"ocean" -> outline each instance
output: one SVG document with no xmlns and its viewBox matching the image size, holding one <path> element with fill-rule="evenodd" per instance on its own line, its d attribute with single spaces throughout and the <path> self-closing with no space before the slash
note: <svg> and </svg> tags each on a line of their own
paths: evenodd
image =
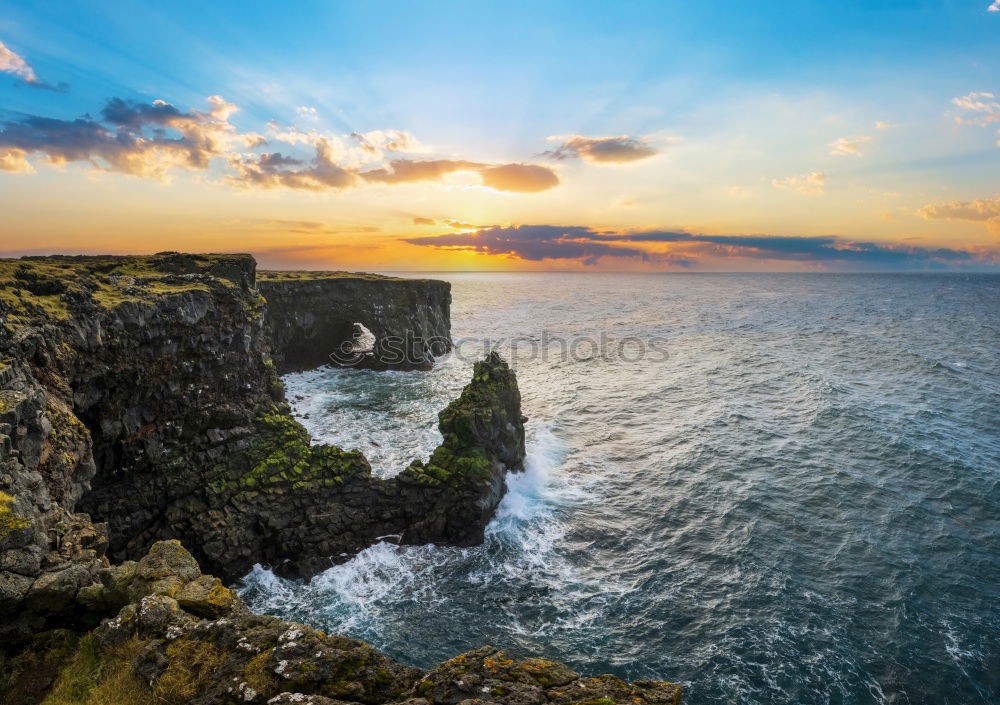
<svg viewBox="0 0 1000 705">
<path fill-rule="evenodd" d="M 377 474 L 391 476 L 437 445 L 436 413 L 458 394 L 484 350 L 495 346 L 514 363 L 528 420 L 527 471 L 508 478 L 508 491 L 482 545 L 474 548 L 374 546 L 306 582 L 283 580 L 258 567 L 245 578 L 241 593 L 253 608 L 367 641 L 399 661 L 426 667 L 483 644 L 563 661 L 583 673 L 681 681 L 689 705 L 725 703 L 996 703 L 1000 692 L 1000 276 L 957 274 L 616 274 L 464 273 L 432 275 L 453 283 L 453 335 L 459 346 L 429 373 L 320 369 L 285 377 L 289 399 L 316 441 L 363 450 Z"/>
</svg>

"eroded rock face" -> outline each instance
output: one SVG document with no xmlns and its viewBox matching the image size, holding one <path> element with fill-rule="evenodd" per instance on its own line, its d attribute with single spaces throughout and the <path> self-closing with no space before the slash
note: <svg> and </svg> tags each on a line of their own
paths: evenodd
<svg viewBox="0 0 1000 705">
<path fill-rule="evenodd" d="M 457 705 L 461 703 L 493 703 L 507 705 L 677 705 L 681 688 L 671 683 L 640 681 L 630 684 L 612 676 L 585 678 L 560 663 L 538 658 L 520 659 L 488 646 L 462 654 L 428 672 L 394 662 L 362 642 L 268 616 L 251 614 L 235 594 L 220 587 L 222 595 L 189 602 L 182 597 L 192 592 L 192 586 L 217 580 L 201 574 L 192 557 L 175 541 L 156 543 L 138 563 L 124 588 L 131 597 L 114 616 L 83 637 L 65 632 L 50 632 L 36 638 L 34 646 L 0 668 L 0 703 L 24 705 L 39 702 L 46 691 L 57 698 L 72 694 L 76 702 L 116 702 L 137 705 L 164 703 L 203 705 L 254 703 L 273 705 L 328 705 L 340 703 L 427 705 Z"/>
<path fill-rule="evenodd" d="M 280 374 L 331 364 L 374 369 L 428 369 L 435 358 L 451 349 L 450 326 L 450 284 L 442 281 L 340 273 L 262 272 L 257 287 L 267 301 L 265 321 L 275 363 Z M 371 347 L 356 354 L 350 354 L 350 343 L 359 333 L 374 336 Z"/>
<path fill-rule="evenodd" d="M 224 418 L 226 428 L 252 430 L 257 405 L 282 399 L 282 392 L 266 362 L 260 298 L 252 288 L 255 263 L 248 255 L 197 256 L 168 253 L 144 258 L 59 257 L 0 262 L 0 640 L 14 644 L 51 625 L 79 628 L 93 625 L 121 600 L 109 604 L 97 587 L 114 581 L 106 554 L 110 548 L 124 558 L 131 530 L 146 544 L 135 550 L 139 556 L 169 525 L 156 515 L 169 503 L 169 462 L 196 462 L 214 446 L 206 434 L 215 418 Z M 145 506 L 135 515 L 111 514 L 112 527 L 81 512 L 84 496 L 92 485 L 114 484 L 117 477 L 144 476 L 157 479 L 148 483 Z"/>
<path fill-rule="evenodd" d="M 148 257 L 81 257 L 0 261 L 0 703 L 33 703 L 51 691 L 59 702 L 86 701 L 80 693 L 100 692 L 106 703 L 323 703 L 451 702 L 469 681 L 441 673 L 430 687 L 417 670 L 393 663 L 359 641 L 329 636 L 271 617 L 252 615 L 218 577 L 202 574 L 201 565 L 228 582 L 260 561 L 287 575 L 311 575 L 371 544 L 376 537 L 396 534 L 403 543 L 477 544 L 504 491 L 505 473 L 521 470 L 525 435 L 516 380 L 507 365 L 495 354 L 475 366 L 472 382 L 439 416 L 444 441 L 426 462 L 416 461 L 391 480 L 374 478 L 362 454 L 313 444 L 289 412 L 271 353 L 266 303 L 256 289 L 251 256 L 161 254 Z M 548 686 L 567 677 L 564 669 L 552 669 L 551 683 L 520 683 L 506 700 L 501 685 L 477 698 L 505 703 L 564 701 Z M 651 690 L 648 703 L 674 702 Z"/>
<path fill-rule="evenodd" d="M 419 462 L 391 481 L 374 478 L 362 454 L 312 444 L 305 430 L 291 418 L 272 358 L 267 304 L 255 288 L 255 262 L 247 255 L 189 255 L 165 253 L 148 257 L 59 257 L 0 262 L 0 507 L 0 632 L 16 640 L 53 625 L 91 624 L 116 602 L 96 587 L 114 582 L 109 564 L 139 558 L 156 539 L 180 538 L 213 573 L 230 582 L 259 561 L 286 575 L 309 575 L 347 558 L 387 534 L 409 543 L 477 543 L 502 494 L 505 473 L 521 469 L 523 430 L 516 381 L 499 357 L 480 365 L 467 393 L 441 415 L 445 441 L 426 465 Z M 367 292 L 350 316 L 371 305 L 385 325 L 408 318 L 394 308 L 414 306 L 413 320 L 435 332 L 450 299 L 446 285 L 371 277 L 332 277 L 342 297 L 359 287 Z M 417 298 L 426 288 L 434 305 L 417 306 Z M 307 309 L 318 304 L 307 297 L 298 302 Z M 275 280 L 273 294 L 287 283 Z"/>
<path fill-rule="evenodd" d="M 283 575 L 310 576 L 344 560 L 376 541 L 377 537 L 395 536 L 400 543 L 466 545 L 481 543 L 485 527 L 504 493 L 506 473 L 521 470 L 524 453 L 524 430 L 516 379 L 504 361 L 495 356 L 475 366 L 474 377 L 459 399 L 439 414 L 444 441 L 426 464 L 416 461 L 392 480 L 372 476 L 370 466 L 361 454 L 323 445 L 311 446 L 304 428 L 276 407 L 257 418 L 255 439 L 241 455 L 231 458 L 206 489 L 193 488 L 170 507 L 173 512 L 172 534 L 195 546 L 199 559 L 228 581 L 243 575 L 255 562 L 263 563 Z"/>
</svg>

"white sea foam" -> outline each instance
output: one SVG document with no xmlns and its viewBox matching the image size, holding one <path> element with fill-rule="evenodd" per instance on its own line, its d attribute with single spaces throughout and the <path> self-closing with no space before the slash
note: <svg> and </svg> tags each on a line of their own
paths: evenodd
<svg viewBox="0 0 1000 705">
<path fill-rule="evenodd" d="M 391 477 L 397 474 L 415 458 L 426 458 L 442 439 L 437 429 L 437 411 L 445 405 L 453 393 L 453 386 L 442 372 L 421 373 L 321 368 L 316 370 L 286 375 L 283 379 L 294 414 L 309 432 L 314 443 L 325 443 L 364 453 L 377 477 Z"/>
<path fill-rule="evenodd" d="M 957 702 L 985 702 L 998 618 L 984 606 L 996 603 L 996 561 L 984 548 L 996 534 L 996 437 L 992 417 L 995 280 L 981 279 L 943 295 L 940 278 L 817 277 L 459 274 L 453 281 L 455 330 L 472 341 L 506 339 L 545 330 L 570 341 L 608 329 L 669 342 L 669 360 L 628 364 L 602 359 L 517 359 L 517 374 L 532 432 L 526 473 L 509 478 L 509 490 L 481 546 L 471 548 L 374 546 L 304 585 L 255 570 L 244 593 L 260 609 L 369 641 L 395 658 L 426 667 L 481 644 L 554 657 L 585 673 L 611 672 L 623 677 L 684 679 L 690 702 L 804 704 L 912 701 L 927 692 L 949 692 Z M 469 344 L 425 373 L 322 370 L 286 378 L 298 412 L 316 440 L 364 450 L 377 475 L 390 476 L 437 445 L 436 416 L 469 379 L 468 361 L 477 346 Z M 873 301 L 872 285 L 893 293 L 892 311 Z"/>
<path fill-rule="evenodd" d="M 438 590 L 441 582 L 464 583 L 473 591 L 499 589 L 514 576 L 534 580 L 570 598 L 578 593 L 580 579 L 572 565 L 556 553 L 566 529 L 558 517 L 559 510 L 588 501 L 591 495 L 558 473 L 566 451 L 550 427 L 539 430 L 530 443 L 524 473 L 510 473 L 506 479 L 508 489 L 486 531 L 485 544 L 471 548 L 424 546 L 400 546 L 384 541 L 368 547 L 345 563 L 332 567 L 307 582 L 282 579 L 258 565 L 245 578 L 241 592 L 255 609 L 309 622 L 326 629 L 351 634 L 378 642 L 391 631 L 394 615 L 409 611 L 416 602 L 426 609 L 446 602 L 447 594 Z M 598 617 L 584 611 L 557 625 L 561 628 L 575 628 Z M 540 625 L 522 625 L 515 622 L 509 625 L 510 632 L 536 632 Z"/>
</svg>

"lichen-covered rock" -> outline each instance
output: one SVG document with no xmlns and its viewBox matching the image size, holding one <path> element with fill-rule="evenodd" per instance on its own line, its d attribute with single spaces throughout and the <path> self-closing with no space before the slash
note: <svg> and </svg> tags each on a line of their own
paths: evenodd
<svg viewBox="0 0 1000 705">
<path fill-rule="evenodd" d="M 434 705 L 458 705 L 464 702 L 495 702 L 510 705 L 542 705 L 549 702 L 564 705 L 677 705 L 681 697 L 681 686 L 665 682 L 639 681 L 630 684 L 610 675 L 585 678 L 562 664 L 541 658 L 520 659 L 489 646 L 462 654 L 432 669 L 415 684 L 411 694 L 425 699 Z"/>
<path fill-rule="evenodd" d="M 209 445 L 191 434 L 212 418 L 226 417 L 231 425 L 251 427 L 259 405 L 282 398 L 266 361 L 266 341 L 260 321 L 261 297 L 252 289 L 255 264 L 248 255 L 187 255 L 164 253 L 147 257 L 53 257 L 0 261 L 0 528 L 0 639 L 11 646 L 50 626 L 90 626 L 127 599 L 111 570 L 106 551 L 125 559 L 129 540 L 136 539 L 135 557 L 169 529 L 162 517 L 173 483 L 184 485 L 182 477 L 169 480 L 167 463 L 203 458 Z M 104 486 L 133 471 L 144 479 L 137 512 L 109 511 L 110 526 L 86 514 L 84 495 L 95 485 Z"/>
<path fill-rule="evenodd" d="M 65 631 L 38 635 L 29 648 L 0 667 L 0 705 L 96 703 L 223 705 L 250 703 L 276 705 L 451 705 L 489 703 L 508 705 L 677 705 L 681 689 L 673 684 L 639 681 L 631 685 L 611 676 L 583 678 L 564 665 L 539 658 L 517 659 L 489 646 L 462 654 L 426 673 L 388 659 L 361 641 L 325 634 L 307 626 L 249 612 L 235 594 L 225 611 L 208 618 L 199 604 L 182 598 L 194 586 L 208 585 L 191 557 L 177 542 L 160 542 L 139 562 L 134 579 L 156 589 L 172 591 L 179 584 L 180 600 L 158 591 L 137 598 L 84 637 Z"/>
<path fill-rule="evenodd" d="M 232 589 L 225 587 L 217 577 L 204 575 L 184 586 L 177 595 L 178 604 L 185 610 L 200 617 L 210 618 L 219 617 L 232 611 L 237 599 L 237 594 Z"/>
<path fill-rule="evenodd" d="M 426 494 L 440 499 L 414 517 L 402 534 L 402 542 L 416 544 L 433 542 L 464 546 L 481 544 L 484 530 L 506 490 L 505 478 L 508 471 L 522 471 L 525 454 L 524 418 L 521 413 L 521 398 L 514 373 L 495 351 L 474 366 L 473 379 L 458 398 L 439 414 L 439 428 L 444 440 L 427 462 L 415 461 L 395 479 L 408 495 Z"/>
<path fill-rule="evenodd" d="M 362 454 L 312 444 L 305 430 L 291 417 L 270 351 L 283 346 L 255 283 L 255 263 L 250 255 L 193 255 L 163 253 L 146 257 L 61 257 L 0 260 L 0 672 L 0 703 L 33 703 L 28 690 L 51 688 L 52 703 L 92 702 L 197 703 L 263 702 L 272 698 L 381 704 L 409 699 L 411 705 L 429 705 L 433 696 L 419 691 L 417 670 L 393 663 L 362 643 L 249 613 L 235 594 L 216 577 L 202 574 L 198 563 L 229 582 L 260 561 L 290 576 L 315 573 L 390 534 L 405 543 L 475 544 L 501 499 L 506 473 L 520 470 L 524 455 L 524 422 L 514 373 L 495 355 L 476 365 L 471 383 L 439 417 L 444 442 L 427 461 L 416 461 L 390 481 L 374 477 Z M 404 320 L 420 289 L 357 276 L 367 292 L 364 302 L 387 327 Z M 554 702 L 562 696 L 537 675 L 510 679 L 511 696 L 489 698 L 512 704 L 541 696 Z M 82 635 L 104 619 L 103 627 L 50 649 L 32 638 L 59 628 Z M 438 303 L 413 315 L 430 327 L 447 307 L 447 288 L 425 285 L 437 291 Z M 36 663 L 39 673 L 60 671 L 54 682 L 17 676 L 16 664 Z M 547 677 L 564 678 L 563 669 L 550 668 Z M 387 295 L 389 285 L 413 296 Z M 462 699 L 485 699 L 481 690 Z"/>
<path fill-rule="evenodd" d="M 476 364 L 474 375 L 458 400 L 441 413 L 441 429 L 444 440 L 426 465 L 417 461 L 391 480 L 372 476 L 370 466 L 360 453 L 312 444 L 303 427 L 274 407 L 257 419 L 258 439 L 240 457 L 232 458 L 219 475 L 212 474 L 202 500 L 189 496 L 183 499 L 193 516 L 189 522 L 174 521 L 175 532 L 189 545 L 199 546 L 198 559 L 228 580 L 240 576 L 256 561 L 284 575 L 311 575 L 345 559 L 385 536 L 395 536 L 400 543 L 478 544 L 503 495 L 507 473 L 521 471 L 524 454 L 524 432 L 519 393 L 513 372 L 498 355 Z"/>
</svg>

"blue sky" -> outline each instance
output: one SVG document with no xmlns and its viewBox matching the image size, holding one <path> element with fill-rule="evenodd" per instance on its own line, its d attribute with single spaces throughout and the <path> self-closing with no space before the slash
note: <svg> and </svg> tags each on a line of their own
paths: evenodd
<svg viewBox="0 0 1000 705">
<path fill-rule="evenodd" d="M 990 12 L 990 0 L 956 2 L 632 2 L 320 2 L 278 3 L 0 2 L 0 43 L 32 67 L 34 83 L 0 73 L 0 118 L 15 122 L 31 115 L 65 120 L 98 115 L 107 100 L 166 101 L 181 111 L 205 110 L 207 96 L 219 96 L 236 108 L 229 120 L 240 133 L 275 134 L 273 123 L 342 139 L 353 132 L 401 130 L 426 147 L 419 157 L 473 162 L 485 185 L 440 177 L 436 183 L 343 189 L 339 184 L 321 197 L 284 186 L 249 206 L 257 219 L 290 220 L 291 213 L 328 225 L 333 212 L 379 228 L 369 265 L 419 246 L 405 243 L 414 217 L 487 225 L 551 224 L 618 229 L 680 229 L 718 234 L 822 235 L 896 243 L 919 237 L 925 246 L 991 247 L 1000 229 L 990 213 L 1000 188 L 1000 155 L 993 97 L 1000 95 L 1000 11 Z M 137 184 L 136 174 L 83 159 L 52 167 L 35 162 L 52 152 L 27 152 L 33 172 L 0 173 L 9 208 L 43 205 L 43 189 L 68 205 L 81 191 L 155 203 L 157 187 L 204 218 L 172 223 L 178 232 L 230 237 L 222 225 L 248 209 L 246 197 L 227 208 L 198 200 L 205 181 L 218 182 L 225 154 L 194 179 L 173 165 L 169 183 Z M 623 137 L 653 146 L 654 159 L 591 168 L 585 153 L 557 163 L 539 156 L 573 135 L 589 138 Z M 488 187 L 482 165 L 540 163 L 558 175 L 559 186 L 515 199 Z M 37 223 L 41 247 L 82 247 L 97 227 L 81 227 L 75 235 L 52 219 Z M 4 252 L 21 249 L 10 238 L 33 228 L 29 213 L 16 213 L 17 233 L 0 230 Z M 127 210 L 104 216 L 124 232 L 143 218 Z M 96 216 L 94 206 L 80 206 L 75 221 L 89 224 Z M 419 256 L 453 256 L 455 251 L 426 247 Z M 981 200 L 982 218 L 958 217 Z M 983 109 L 963 109 L 954 101 L 969 98 Z M 276 248 L 290 236 L 278 232 L 269 247 Z M 93 169 L 107 173 L 93 185 Z M 122 247 L 117 235 L 105 246 Z M 832 146 L 847 139 L 847 152 Z M 598 207 L 598 194 L 612 194 Z"/>
</svg>

